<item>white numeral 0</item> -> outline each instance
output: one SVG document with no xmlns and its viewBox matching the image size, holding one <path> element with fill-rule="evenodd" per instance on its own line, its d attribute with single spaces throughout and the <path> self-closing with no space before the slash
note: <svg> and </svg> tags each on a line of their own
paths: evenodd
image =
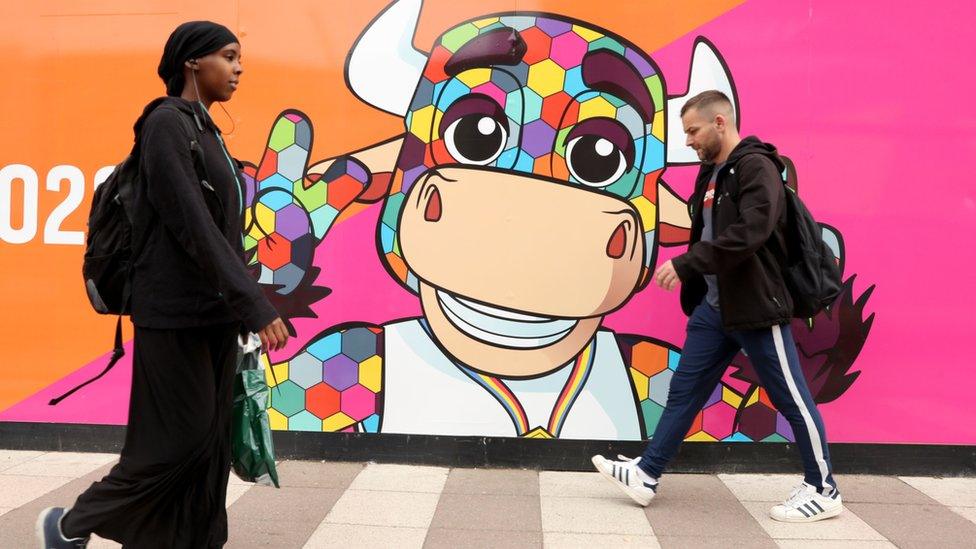
<svg viewBox="0 0 976 549">
<path fill-rule="evenodd" d="M 33 239 L 37 231 L 38 193 L 38 177 L 35 171 L 28 166 L 20 164 L 11 164 L 0 169 L 0 240 L 13 244 L 24 244 Z M 11 226 L 12 192 L 13 180 L 22 180 L 24 186 L 23 205 L 23 223 L 19 229 L 15 229 Z"/>
<path fill-rule="evenodd" d="M 79 245 L 84 243 L 84 233 L 80 231 L 65 231 L 61 229 L 61 225 L 64 221 L 81 203 L 84 196 L 84 175 L 79 168 L 71 165 L 57 165 L 49 171 L 46 181 L 46 190 L 59 192 L 62 180 L 67 179 L 69 183 L 69 192 L 67 197 L 52 211 L 45 224 L 44 235 L 44 243 L 57 244 Z"/>
</svg>

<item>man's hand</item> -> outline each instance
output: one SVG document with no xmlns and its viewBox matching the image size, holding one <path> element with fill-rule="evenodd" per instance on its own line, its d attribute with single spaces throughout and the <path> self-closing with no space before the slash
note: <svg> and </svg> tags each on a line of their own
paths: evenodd
<svg viewBox="0 0 976 549">
<path fill-rule="evenodd" d="M 671 260 L 668 260 L 657 269 L 654 275 L 655 283 L 660 287 L 668 291 L 670 291 L 674 289 L 680 281 L 677 273 L 675 270 Z"/>
<path fill-rule="evenodd" d="M 279 317 L 257 333 L 260 338 L 262 343 L 262 348 L 265 353 L 272 351 L 277 351 L 285 347 L 289 336 L 285 324 Z"/>
</svg>

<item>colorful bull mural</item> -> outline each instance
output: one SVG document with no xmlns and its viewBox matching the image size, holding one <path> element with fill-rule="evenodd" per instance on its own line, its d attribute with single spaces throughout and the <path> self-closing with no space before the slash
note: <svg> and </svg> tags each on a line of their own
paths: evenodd
<svg viewBox="0 0 976 549">
<path fill-rule="evenodd" d="M 347 59 L 346 80 L 357 97 L 404 120 L 405 134 L 370 149 L 306 166 L 312 142 L 312 122 L 296 110 L 283 113 L 273 127 L 260 165 L 247 167 L 245 243 L 258 279 L 288 318 L 314 315 L 313 304 L 331 291 L 317 284 L 317 274 L 330 265 L 319 263 L 316 251 L 337 218 L 353 202 L 383 202 L 376 230 L 376 248 L 389 275 L 420 300 L 423 315 L 379 324 L 351 323 L 298 334 L 307 344 L 295 355 L 273 364 L 271 423 L 277 429 L 636 440 L 650 436 L 661 412 L 681 349 L 646 335 L 616 334 L 601 322 L 646 286 L 659 246 L 683 244 L 690 222 L 685 204 L 662 179 L 668 162 L 690 164 L 698 160 L 684 144 L 677 115 L 685 98 L 709 88 L 735 96 L 731 78 L 715 47 L 703 39 L 696 44 L 686 95 L 668 97 L 665 77 L 646 53 L 610 32 L 559 15 L 514 13 L 468 20 L 443 33 L 427 56 L 410 44 L 421 8 L 419 0 L 401 0 L 384 11 L 362 34 Z M 716 391 L 689 437 L 696 440 L 790 440 L 789 430 L 742 360 Z M 805 354 L 821 400 L 839 397 L 858 375 L 847 373 L 870 328 L 848 295 L 824 315 L 796 326 L 816 348 Z M 839 317 L 853 317 L 853 323 L 838 329 Z M 822 351 L 839 348 L 842 356 L 827 357 Z M 828 232 L 839 246 L 839 233 Z"/>
<path fill-rule="evenodd" d="M 741 29 L 748 7 L 734 1 L 672 35 L 681 44 L 660 63 L 657 51 L 669 43 L 647 37 L 656 31 L 615 22 L 590 8 L 546 3 L 546 10 L 478 13 L 474 6 L 445 26 L 419 33 L 436 3 L 402 0 L 374 9 L 372 21 L 362 21 L 347 51 L 328 53 L 342 64 L 344 75 L 310 83 L 380 111 L 385 130 L 339 132 L 313 99 L 302 102 L 261 92 L 262 117 L 247 117 L 250 148 L 231 141 L 232 151 L 244 160 L 245 247 L 251 270 L 296 337 L 286 349 L 267 358 L 271 425 L 276 430 L 584 439 L 640 440 L 653 434 L 681 353 L 683 319 L 677 312 L 677 296 L 647 285 L 654 266 L 687 245 L 689 180 L 699 160 L 685 144 L 678 113 L 684 100 L 705 89 L 720 89 L 732 97 L 739 125 L 748 134 L 762 120 L 763 137 L 777 143 L 777 120 L 792 133 L 799 123 L 786 117 L 788 105 L 750 100 L 749 60 L 741 55 L 738 34 L 721 26 L 728 17 Z M 881 364 L 858 357 L 877 339 L 875 321 L 893 313 L 875 305 L 890 272 L 857 256 L 872 251 L 844 240 L 853 224 L 827 197 L 842 197 L 847 182 L 809 177 L 806 168 L 816 162 L 804 150 L 780 147 L 788 159 L 783 179 L 807 199 L 845 275 L 844 292 L 827 311 L 792 323 L 805 373 L 817 402 L 856 405 L 864 379 L 888 376 Z M 739 354 L 700 413 L 686 439 L 697 441 L 785 442 L 793 439 L 788 425 L 768 399 L 745 355 Z M 50 410 L 46 398 L 99 369 L 100 357 L 61 376 L 0 412 L 0 420 L 123 423 L 125 407 L 117 403 L 95 412 L 96 401 L 127 383 L 125 368 Z M 260 57 L 242 31 L 245 56 Z M 784 19 L 798 15 L 783 7 Z"/>
</svg>

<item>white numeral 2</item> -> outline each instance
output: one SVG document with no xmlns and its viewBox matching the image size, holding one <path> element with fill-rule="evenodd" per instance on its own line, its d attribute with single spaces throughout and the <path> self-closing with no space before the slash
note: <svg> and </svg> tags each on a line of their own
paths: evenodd
<svg viewBox="0 0 976 549">
<path fill-rule="evenodd" d="M 65 179 L 69 180 L 69 191 L 67 197 L 52 211 L 45 224 L 44 235 L 44 242 L 51 244 L 69 244 L 80 245 L 84 243 L 84 231 L 65 231 L 61 229 L 61 225 L 64 221 L 81 203 L 84 196 L 84 175 L 79 168 L 69 165 L 57 165 L 49 171 L 46 181 L 46 190 L 57 192 L 61 189 L 61 181 Z"/>
</svg>

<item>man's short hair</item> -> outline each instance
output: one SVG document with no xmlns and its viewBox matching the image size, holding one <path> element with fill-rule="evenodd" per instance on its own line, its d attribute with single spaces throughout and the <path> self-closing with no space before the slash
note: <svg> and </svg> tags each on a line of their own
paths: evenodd
<svg viewBox="0 0 976 549">
<path fill-rule="evenodd" d="M 731 114 L 734 120 L 734 114 L 731 102 L 727 95 L 720 91 L 716 90 L 707 90 L 690 98 L 681 108 L 680 115 L 684 116 L 688 110 L 693 108 L 703 112 L 712 113 L 721 110 Z"/>
</svg>

